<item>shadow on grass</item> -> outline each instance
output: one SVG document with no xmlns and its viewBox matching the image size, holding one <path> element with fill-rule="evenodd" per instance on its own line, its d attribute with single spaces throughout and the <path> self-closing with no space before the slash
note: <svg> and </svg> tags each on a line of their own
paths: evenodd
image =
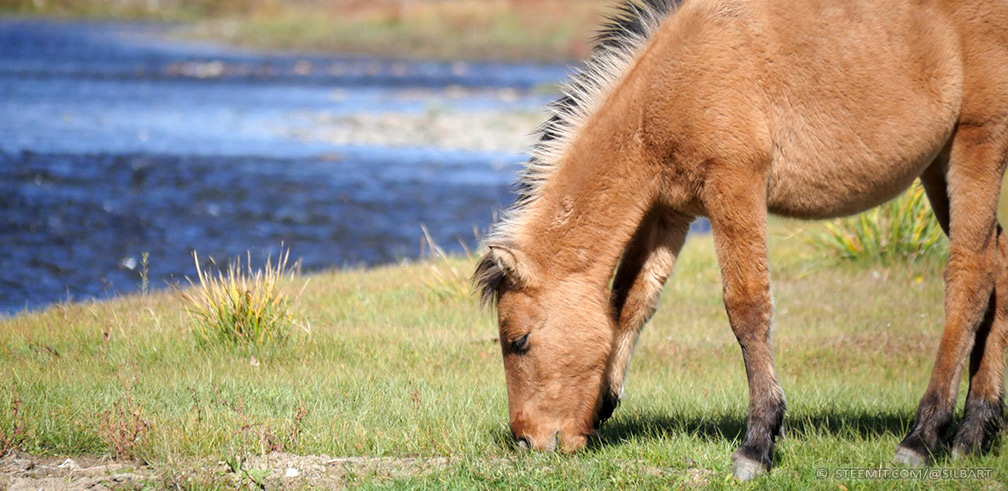
<svg viewBox="0 0 1008 491">
<path fill-rule="evenodd" d="M 673 413 L 629 412 L 614 418 L 603 425 L 593 442 L 593 446 L 603 446 L 637 440 L 662 440 L 684 435 L 697 436 L 713 441 L 725 440 L 737 445 L 742 441 L 746 427 L 746 418 L 744 414 L 724 414 L 712 415 Z M 790 414 L 785 417 L 785 435 L 802 438 L 807 435 L 828 435 L 846 437 L 872 438 L 887 435 L 901 436 L 909 428 L 912 418 L 910 414 L 860 411 L 821 411 L 823 412 Z"/>
<path fill-rule="evenodd" d="M 631 444 L 672 442 L 681 437 L 700 438 L 712 443 L 723 443 L 734 448 L 741 444 L 746 428 L 746 414 L 742 411 L 719 414 L 705 414 L 698 412 L 658 412 L 646 410 L 630 410 L 624 408 L 617 410 L 613 418 L 602 425 L 597 435 L 589 439 L 587 451 L 597 451 L 612 446 Z M 889 438 L 899 441 L 909 429 L 913 419 L 912 408 L 908 407 L 906 411 L 873 411 L 869 409 L 815 410 L 790 411 L 785 415 L 784 432 L 787 438 L 800 440 L 831 437 L 853 440 Z M 491 431 L 490 437 L 497 447 L 516 451 L 520 451 L 505 423 Z M 955 429 L 959 422 L 957 418 L 950 428 Z"/>
<path fill-rule="evenodd" d="M 746 428 L 746 416 L 741 413 L 710 415 L 697 414 L 641 412 L 625 411 L 621 414 L 618 409 L 616 416 L 602 425 L 597 435 L 590 440 L 589 448 L 594 449 L 636 441 L 654 441 L 671 440 L 685 435 L 704 438 L 710 441 L 726 441 L 735 446 L 740 444 Z M 789 413 L 785 418 L 785 436 L 801 438 L 815 435 L 870 439 L 885 436 L 901 437 L 909 429 L 913 415 L 905 413 L 848 410 L 840 411 L 833 410 L 812 413 L 804 412 L 793 414 Z M 491 435 L 494 442 L 504 448 L 518 448 L 506 427 L 500 427 Z"/>
</svg>

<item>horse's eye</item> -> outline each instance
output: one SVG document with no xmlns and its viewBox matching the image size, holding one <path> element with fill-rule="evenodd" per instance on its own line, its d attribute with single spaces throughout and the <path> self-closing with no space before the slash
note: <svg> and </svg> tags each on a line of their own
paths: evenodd
<svg viewBox="0 0 1008 491">
<path fill-rule="evenodd" d="M 510 341 L 510 346 L 512 351 L 521 354 L 525 353 L 528 349 L 528 344 L 529 332 L 523 336 L 517 339 Z"/>
</svg>

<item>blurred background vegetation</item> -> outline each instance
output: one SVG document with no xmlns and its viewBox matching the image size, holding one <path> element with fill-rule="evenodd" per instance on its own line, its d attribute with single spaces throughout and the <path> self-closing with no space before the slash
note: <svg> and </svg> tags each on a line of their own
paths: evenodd
<svg viewBox="0 0 1008 491">
<path fill-rule="evenodd" d="M 176 23 L 178 37 L 212 40 L 263 48 L 283 48 L 367 54 L 452 59 L 508 59 L 545 60 L 580 59 L 588 53 L 593 32 L 610 2 L 603 0 L 292 0 L 237 0 L 224 2 L 213 0 L 0 0 L 0 13 L 84 18 L 169 21 Z"/>
</svg>

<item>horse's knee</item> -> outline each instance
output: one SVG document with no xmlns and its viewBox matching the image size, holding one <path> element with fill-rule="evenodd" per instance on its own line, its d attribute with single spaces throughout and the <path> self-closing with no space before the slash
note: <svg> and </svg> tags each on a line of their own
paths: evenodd
<svg viewBox="0 0 1008 491">
<path fill-rule="evenodd" d="M 946 291 L 945 298 L 947 326 L 959 326 L 971 333 L 979 326 L 992 303 L 992 293 L 997 294 L 996 287 L 998 283 L 1002 284 L 1001 290 L 1008 289 L 1008 277 L 1005 276 L 999 247 L 992 240 L 985 248 L 966 250 L 961 248 L 951 250 L 948 264 L 945 273 Z"/>
<path fill-rule="evenodd" d="M 772 304 L 768 287 L 755 287 L 736 292 L 726 288 L 723 299 L 731 326 L 738 340 L 744 347 L 749 344 L 764 342 L 768 340 L 772 314 Z"/>
</svg>

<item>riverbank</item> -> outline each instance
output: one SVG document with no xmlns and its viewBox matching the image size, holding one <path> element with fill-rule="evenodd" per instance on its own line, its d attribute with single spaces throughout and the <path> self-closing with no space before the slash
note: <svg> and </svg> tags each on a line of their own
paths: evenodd
<svg viewBox="0 0 1008 491">
<path fill-rule="evenodd" d="M 212 2 L 208 0 L 166 0 L 154 2 L 135 0 L 102 1 L 98 0 L 0 0 L 0 11 L 13 14 L 73 18 L 168 21 L 176 23 L 172 35 L 181 39 L 201 39 L 265 49 L 289 49 L 387 56 L 450 59 L 540 60 L 547 61 L 580 59 L 587 55 L 593 34 L 604 13 L 614 3 L 603 0 L 382 0 L 369 2 L 356 0 L 300 0 L 285 2 L 266 0 L 246 0 L 238 2 Z"/>
</svg>

